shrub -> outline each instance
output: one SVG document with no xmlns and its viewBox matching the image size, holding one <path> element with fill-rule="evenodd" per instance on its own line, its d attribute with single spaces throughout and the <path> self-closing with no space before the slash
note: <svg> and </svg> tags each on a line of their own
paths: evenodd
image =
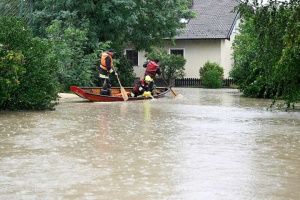
<svg viewBox="0 0 300 200">
<path fill-rule="evenodd" d="M 219 64 L 210 62 L 211 61 L 207 61 L 204 65 L 204 66 L 200 68 L 199 73 L 200 77 L 202 81 L 202 85 L 205 87 L 210 88 L 219 88 L 221 87 L 223 82 L 224 70 Z"/>
<path fill-rule="evenodd" d="M 24 61 L 24 56 L 20 53 L 9 50 L 7 46 L 0 44 L 0 75 L 1 73 L 0 80 L 0 107 L 4 107 L 6 103 L 10 101 L 12 95 L 14 95 L 20 86 L 20 82 L 19 79 L 26 70 L 22 65 Z"/>
<path fill-rule="evenodd" d="M 5 94 L 1 92 L 0 110 L 37 110 L 54 109 L 54 107 L 58 102 L 58 95 L 57 95 L 59 86 L 56 73 L 57 73 L 58 67 L 56 60 L 48 54 L 52 47 L 47 40 L 42 40 L 38 38 L 34 38 L 28 26 L 22 21 L 16 18 L 9 18 L 5 17 L 0 19 L 0 42 L 2 45 L 0 59 L 1 76 L 0 87 L 5 89 Z"/>
</svg>

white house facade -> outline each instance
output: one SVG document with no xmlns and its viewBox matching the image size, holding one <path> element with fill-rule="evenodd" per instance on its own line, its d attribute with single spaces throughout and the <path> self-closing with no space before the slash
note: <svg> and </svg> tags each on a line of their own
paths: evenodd
<svg viewBox="0 0 300 200">
<path fill-rule="evenodd" d="M 190 20 L 185 29 L 181 30 L 179 35 L 175 39 L 176 46 L 169 45 L 165 45 L 165 49 L 171 54 L 172 53 L 180 52 L 187 61 L 185 67 L 186 78 L 200 78 L 199 69 L 208 61 L 217 63 L 224 68 L 224 78 L 228 78 L 230 70 L 232 69 L 233 62 L 232 55 L 232 45 L 237 31 L 239 14 L 233 12 L 234 7 L 238 5 L 238 0 L 194 0 L 190 10 L 195 12 L 197 17 Z M 141 67 L 146 60 L 144 52 L 138 52 L 136 66 L 134 66 L 134 72 L 136 73 L 136 77 L 142 77 L 144 74 L 145 68 Z M 130 52 L 133 48 L 128 47 L 125 52 Z"/>
</svg>

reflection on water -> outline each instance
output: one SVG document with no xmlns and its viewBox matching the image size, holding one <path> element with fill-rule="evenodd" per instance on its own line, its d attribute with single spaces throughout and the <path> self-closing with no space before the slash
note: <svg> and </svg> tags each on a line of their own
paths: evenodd
<svg viewBox="0 0 300 200">
<path fill-rule="evenodd" d="M 166 98 L 135 102 L 91 103 L 79 98 L 63 99 L 55 111 L 39 112 L 1 112 L 0 117 L 0 176 L 0 199 L 190 199 L 279 199 L 300 199 L 300 112 L 266 111 L 272 101 L 242 98 L 237 90 L 228 89 L 214 90 L 183 88 L 173 88 L 180 95 L 174 99 L 170 93 Z"/>
</svg>

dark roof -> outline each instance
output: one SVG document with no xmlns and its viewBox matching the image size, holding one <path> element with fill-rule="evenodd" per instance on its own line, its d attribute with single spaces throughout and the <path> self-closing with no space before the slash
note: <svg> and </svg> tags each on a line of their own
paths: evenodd
<svg viewBox="0 0 300 200">
<path fill-rule="evenodd" d="M 194 0 L 192 5 L 190 9 L 196 13 L 196 18 L 190 20 L 186 27 L 186 28 L 179 30 L 181 34 L 174 38 L 177 39 L 229 39 L 233 28 L 235 24 L 239 14 L 233 12 L 234 7 L 238 5 L 238 0 Z"/>
</svg>

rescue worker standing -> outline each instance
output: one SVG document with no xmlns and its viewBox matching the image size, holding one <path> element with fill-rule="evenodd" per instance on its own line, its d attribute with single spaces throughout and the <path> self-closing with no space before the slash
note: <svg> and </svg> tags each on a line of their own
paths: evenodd
<svg viewBox="0 0 300 200">
<path fill-rule="evenodd" d="M 109 78 L 109 74 L 117 75 L 117 74 L 113 69 L 113 60 L 112 58 L 115 52 L 113 49 L 109 49 L 107 52 L 103 52 L 101 56 L 100 63 L 100 70 L 99 74 L 100 82 L 103 87 L 104 91 L 106 91 L 106 95 L 110 95 L 110 93 L 111 83 Z"/>
<path fill-rule="evenodd" d="M 145 78 L 148 74 L 153 80 L 156 76 L 156 74 L 161 75 L 161 71 L 158 62 L 159 64 L 159 59 L 155 59 L 154 61 L 149 61 L 146 65 Z M 156 89 L 156 84 L 155 86 L 154 81 L 151 81 L 149 88 L 150 87 L 154 89 L 152 90 Z"/>
<path fill-rule="evenodd" d="M 154 61 L 149 61 L 146 67 L 145 76 L 148 75 L 153 79 L 156 77 L 156 74 L 161 75 L 161 71 L 158 62 L 159 64 L 159 59 L 155 59 Z"/>
<path fill-rule="evenodd" d="M 131 92 L 131 96 L 134 97 L 142 96 L 146 97 L 150 97 L 152 92 L 153 88 L 149 87 L 151 86 L 151 82 L 153 82 L 153 80 L 148 74 L 147 76 L 146 74 L 145 79 L 141 78 L 139 80 L 135 85 L 132 90 Z"/>
</svg>

